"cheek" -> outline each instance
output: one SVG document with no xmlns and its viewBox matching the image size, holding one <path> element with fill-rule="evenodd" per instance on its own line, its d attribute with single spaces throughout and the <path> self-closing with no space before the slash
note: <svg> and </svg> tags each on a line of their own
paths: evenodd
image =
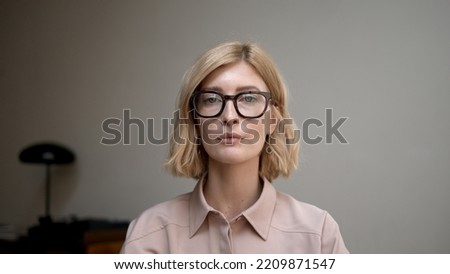
<svg viewBox="0 0 450 274">
<path fill-rule="evenodd" d="M 204 140 L 210 140 L 215 139 L 220 135 L 224 133 L 223 131 L 224 131 L 222 126 L 220 120 L 216 119 L 199 119 L 198 122 L 199 122 L 197 126 L 196 125 L 196 130 L 199 136 Z"/>
<path fill-rule="evenodd" d="M 246 138 L 244 141 L 248 144 L 259 144 L 264 143 L 265 140 L 267 135 L 269 134 L 269 130 L 266 125 L 259 120 L 247 120 L 249 121 L 244 121 L 241 125 L 242 132 L 245 133 Z"/>
</svg>

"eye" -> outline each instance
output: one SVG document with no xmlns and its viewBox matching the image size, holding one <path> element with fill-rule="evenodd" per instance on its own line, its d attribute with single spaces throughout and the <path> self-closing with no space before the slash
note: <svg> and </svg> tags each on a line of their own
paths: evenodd
<svg viewBox="0 0 450 274">
<path fill-rule="evenodd" d="M 218 100 L 218 98 L 212 97 L 208 98 L 205 99 L 206 103 L 212 104 L 217 102 Z"/>
<path fill-rule="evenodd" d="M 246 103 L 256 103 L 258 100 L 257 95 L 253 94 L 243 94 L 239 100 L 240 101 Z"/>
<path fill-rule="evenodd" d="M 211 104 L 217 104 L 222 102 L 221 97 L 216 94 L 203 94 L 202 99 L 201 97 L 201 102 L 206 105 Z"/>
</svg>

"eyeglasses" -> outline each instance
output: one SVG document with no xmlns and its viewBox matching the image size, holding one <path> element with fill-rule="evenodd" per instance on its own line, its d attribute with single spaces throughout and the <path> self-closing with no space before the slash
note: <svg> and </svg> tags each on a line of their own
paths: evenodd
<svg viewBox="0 0 450 274">
<path fill-rule="evenodd" d="M 236 111 L 242 118 L 258 118 L 262 116 L 267 109 L 269 101 L 271 100 L 271 92 L 252 91 L 242 92 L 235 95 L 227 95 L 214 91 L 197 91 L 193 93 L 192 102 L 194 109 L 197 115 L 204 118 L 210 118 L 220 116 L 224 109 L 227 100 L 232 100 Z"/>
</svg>

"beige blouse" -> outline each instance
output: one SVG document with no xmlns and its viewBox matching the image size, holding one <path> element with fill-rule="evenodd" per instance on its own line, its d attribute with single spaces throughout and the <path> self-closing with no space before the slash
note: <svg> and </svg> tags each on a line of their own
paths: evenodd
<svg viewBox="0 0 450 274">
<path fill-rule="evenodd" d="M 258 200 L 253 205 L 231 221 L 227 221 L 223 214 L 208 205 L 203 194 L 203 180 L 200 180 L 193 191 L 157 205 L 143 212 L 137 219 L 133 220 L 128 229 L 126 240 L 120 253 L 269 253 L 348 253 L 336 222 L 327 212 L 316 207 L 296 200 L 291 196 L 277 191 L 269 181 L 265 180 L 262 193 Z"/>
</svg>

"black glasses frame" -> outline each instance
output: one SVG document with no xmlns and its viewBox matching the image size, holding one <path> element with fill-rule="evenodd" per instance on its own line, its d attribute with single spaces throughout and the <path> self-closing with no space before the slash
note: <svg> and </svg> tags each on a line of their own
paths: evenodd
<svg viewBox="0 0 450 274">
<path fill-rule="evenodd" d="M 228 100 L 232 100 L 235 109 L 239 116 L 246 118 L 258 118 L 262 116 L 266 112 L 269 102 L 271 102 L 272 96 L 270 92 L 258 91 L 247 91 L 238 93 L 235 95 L 225 95 L 221 93 L 216 91 L 206 90 L 198 90 L 193 93 L 191 100 L 191 104 L 197 115 L 204 118 L 211 118 L 220 116 L 222 113 Z M 264 109 L 261 114 L 254 116 L 248 116 L 244 115 L 240 112 L 238 107 L 236 98 L 244 94 L 258 94 L 262 95 L 266 98 L 265 105 Z M 205 93 L 212 93 L 217 95 L 222 98 L 222 106 L 219 112 L 215 115 L 208 116 L 202 115 L 198 112 L 195 103 L 196 97 Z"/>
</svg>

